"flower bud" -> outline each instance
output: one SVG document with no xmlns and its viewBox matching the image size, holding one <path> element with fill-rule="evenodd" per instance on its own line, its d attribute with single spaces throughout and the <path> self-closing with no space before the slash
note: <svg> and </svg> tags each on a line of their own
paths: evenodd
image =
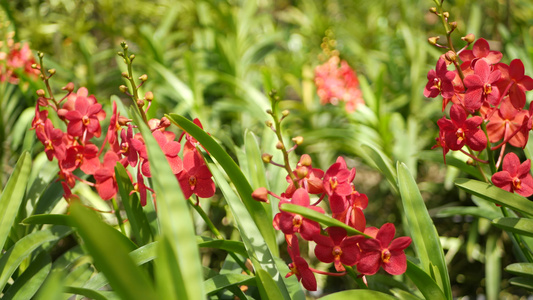
<svg viewBox="0 0 533 300">
<path fill-rule="evenodd" d="M 277 90 L 272 90 L 269 92 L 269 96 L 271 97 L 273 97 L 277 94 Z"/>
<path fill-rule="evenodd" d="M 445 17 L 446 19 L 449 18 L 450 14 L 449 16 L 449 12 L 443 12 L 444 19 Z"/>
<path fill-rule="evenodd" d="M 267 111 L 266 109 L 267 114 L 273 115 L 271 114 L 273 113 L 271 109 L 267 109 Z"/>
<path fill-rule="evenodd" d="M 466 164 L 471 166 L 475 164 L 474 163 L 473 159 L 469 158 L 468 160 L 467 158 Z"/>
<path fill-rule="evenodd" d="M 432 7 L 428 10 L 432 13 L 436 13 L 437 12 L 437 8 L 436 7 Z"/>
<path fill-rule="evenodd" d="M 453 21 L 455 22 L 450 22 L 449 24 L 451 28 L 451 31 L 455 30 L 457 27 L 457 22 Z"/>
<path fill-rule="evenodd" d="M 124 57 L 124 53 L 122 52 L 117 52 L 117 55 L 121 57 Z"/>
<path fill-rule="evenodd" d="M 312 165 L 312 161 L 311 157 L 307 154 L 303 154 L 300 159 L 299 164 L 299 165 L 308 167 Z"/>
<path fill-rule="evenodd" d="M 54 69 L 49 69 L 48 72 L 50 75 L 54 75 L 56 72 L 56 70 Z"/>
<path fill-rule="evenodd" d="M 124 41 L 122 42 L 121 43 L 121 47 L 125 50 L 129 49 L 128 48 L 128 46 L 126 42 Z"/>
<path fill-rule="evenodd" d="M 45 57 L 44 56 L 44 53 L 39 51 L 38 53 L 38 57 L 41 58 Z"/>
<path fill-rule="evenodd" d="M 121 75 L 122 77 L 128 79 L 129 78 L 129 74 L 126 72 L 122 72 Z"/>
<path fill-rule="evenodd" d="M 289 115 L 290 113 L 290 111 L 288 110 L 283 110 L 282 112 L 282 116 L 285 117 Z"/>
<path fill-rule="evenodd" d="M 268 127 L 272 127 L 273 125 L 272 121 L 268 120 L 266 122 L 265 120 L 265 125 Z"/>
<path fill-rule="evenodd" d="M 297 179 L 299 180 L 304 178 L 307 177 L 308 173 L 308 168 L 304 167 L 300 167 L 296 169 L 296 171 Z"/>
<path fill-rule="evenodd" d="M 270 163 L 272 159 L 272 155 L 265 153 L 263 155 L 262 153 L 262 158 L 263 162 L 268 163 Z"/>
<path fill-rule="evenodd" d="M 38 69 L 38 65 L 34 63 L 34 64 L 31 65 L 31 68 L 34 69 Z"/>
<path fill-rule="evenodd" d="M 160 125 L 158 126 L 165 128 L 169 127 L 171 124 L 170 120 L 168 118 L 164 117 L 162 117 L 160 121 Z"/>
<path fill-rule="evenodd" d="M 143 99 L 138 99 L 136 102 L 139 107 L 143 107 L 145 103 Z"/>
<path fill-rule="evenodd" d="M 260 187 L 253 191 L 252 196 L 253 199 L 262 202 L 269 203 L 268 196 L 268 191 L 266 188 L 262 187 Z"/>
<path fill-rule="evenodd" d="M 461 39 L 469 44 L 473 43 L 475 40 L 475 35 L 471 33 L 470 33 L 465 36 L 461 38 Z"/>
<path fill-rule="evenodd" d="M 432 37 L 428 38 L 428 42 L 432 45 L 436 45 L 438 40 L 439 40 L 439 36 L 434 36 L 436 37 Z"/>
<path fill-rule="evenodd" d="M 276 145 L 276 148 L 280 150 L 284 149 L 284 146 L 282 142 L 280 141 L 278 141 Z"/>
<path fill-rule="evenodd" d="M 126 126 L 127 124 L 128 123 L 132 121 L 132 120 L 124 116 L 119 115 L 117 120 L 118 124 L 122 126 Z"/>
<path fill-rule="evenodd" d="M 301 145 L 303 142 L 303 138 L 302 136 L 299 136 L 292 138 L 292 141 L 297 145 Z"/>
<path fill-rule="evenodd" d="M 457 56 L 455 52 L 450 50 L 451 51 L 449 51 L 445 53 L 445 57 L 448 61 L 452 62 L 456 61 L 456 56 Z"/>
<path fill-rule="evenodd" d="M 124 85 L 121 85 L 119 88 L 120 91 L 124 93 L 127 93 L 128 91 L 128 87 Z"/>
<path fill-rule="evenodd" d="M 150 91 L 149 91 L 145 93 L 145 99 L 150 102 L 153 100 L 154 96 L 152 92 Z"/>
<path fill-rule="evenodd" d="M 139 79 L 139 80 L 143 81 L 143 82 L 147 80 L 148 78 L 147 74 L 144 74 L 140 76 Z"/>
<path fill-rule="evenodd" d="M 134 53 L 133 55 L 132 53 L 129 57 L 130 61 L 133 61 L 135 57 Z"/>
<path fill-rule="evenodd" d="M 45 91 L 42 89 L 40 89 L 36 91 L 36 94 L 40 97 L 45 97 Z"/>
<path fill-rule="evenodd" d="M 67 90 L 65 91 L 72 92 L 74 90 L 74 86 L 75 87 L 73 82 L 69 82 L 66 86 L 61 89 L 63 90 Z"/>
</svg>

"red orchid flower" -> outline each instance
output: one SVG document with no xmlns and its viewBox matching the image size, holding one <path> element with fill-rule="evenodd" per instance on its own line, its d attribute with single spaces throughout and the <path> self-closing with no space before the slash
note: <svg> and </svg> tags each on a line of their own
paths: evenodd
<svg viewBox="0 0 533 300">
<path fill-rule="evenodd" d="M 108 151 L 104 156 L 104 160 L 99 169 L 95 171 L 94 177 L 96 184 L 96 188 L 98 193 L 103 200 L 109 200 L 113 198 L 116 194 L 118 190 L 118 187 L 115 176 L 115 171 L 114 169 L 116 164 L 119 160 L 119 156 L 113 151 Z"/>
<path fill-rule="evenodd" d="M 528 159 L 521 164 L 517 155 L 511 152 L 504 157 L 503 162 L 502 171 L 495 173 L 491 178 L 494 185 L 504 190 L 527 197 L 533 195 L 533 179 L 530 173 L 531 161 Z"/>
<path fill-rule="evenodd" d="M 513 146 L 522 148 L 526 145 L 528 138 L 528 132 L 523 131 L 521 130 L 523 122 L 528 116 L 528 112 L 525 110 L 517 110 L 513 105 L 509 97 L 505 97 L 502 101 L 499 109 L 489 118 L 489 122 L 487 125 L 487 132 L 489 136 L 489 142 L 494 143 L 502 139 L 506 140 L 512 134 L 517 131 L 519 131 L 508 142 Z"/>
<path fill-rule="evenodd" d="M 273 225 L 275 229 L 280 230 L 285 234 L 293 234 L 297 232 L 306 240 L 312 240 L 315 235 L 319 234 L 321 228 L 318 222 L 309 220 L 298 214 L 290 213 L 281 210 L 274 218 Z M 325 212 L 321 207 L 311 206 L 308 192 L 304 188 L 299 188 L 294 193 L 291 201 L 280 201 L 280 205 L 284 203 L 290 203 L 313 209 L 318 212 L 323 213 Z"/>
<path fill-rule="evenodd" d="M 485 39 L 481 38 L 474 43 L 472 50 L 464 50 L 459 54 L 459 58 L 464 62 L 461 68 L 465 64 L 473 68 L 478 60 L 482 60 L 489 64 L 495 64 L 499 62 L 502 57 L 502 53 L 497 51 L 490 50 L 490 45 Z"/>
<path fill-rule="evenodd" d="M 443 135 L 447 147 L 452 150 L 460 150 L 465 144 L 475 151 L 481 151 L 487 146 L 487 142 L 485 134 L 478 126 L 484 121 L 480 116 L 475 116 L 467 119 L 467 114 L 461 106 L 454 104 L 450 110 L 450 116 L 451 120 L 449 120 L 444 117 L 439 119 L 437 123 Z"/>
<path fill-rule="evenodd" d="M 290 272 L 284 277 L 286 278 L 293 275 L 297 277 L 298 281 L 301 281 L 304 287 L 305 288 L 310 291 L 317 291 L 317 284 L 316 279 L 313 272 L 309 267 L 308 263 L 300 255 L 300 253 L 297 236 L 293 235 L 290 237 L 291 241 L 287 240 L 288 244 L 288 251 L 292 261 L 289 265 Z"/>
<path fill-rule="evenodd" d="M 396 230 L 394 224 L 390 223 L 386 223 L 379 229 L 374 239 L 366 239 L 360 242 L 359 246 L 361 250 L 361 256 L 357 265 L 357 270 L 364 275 L 373 275 L 382 267 L 388 273 L 392 275 L 397 275 L 402 274 L 406 271 L 407 265 L 404 250 L 410 245 L 412 241 L 410 237 L 400 237 L 393 240 Z M 365 231 L 366 234 L 372 233 L 372 230 Z"/>
<path fill-rule="evenodd" d="M 355 176 L 356 171 L 355 168 L 349 171 L 343 158 L 339 157 L 337 160 L 337 162 L 330 166 L 330 167 L 326 172 L 323 179 L 324 189 L 328 196 L 332 196 L 333 194 L 337 194 L 342 196 L 351 194 L 352 190 L 351 183 Z"/>
<path fill-rule="evenodd" d="M 501 78 L 501 71 L 496 69 L 491 71 L 490 65 L 485 60 L 480 60 L 475 65 L 474 70 L 474 74 L 465 77 L 464 82 L 466 88 L 468 88 L 464 97 L 465 108 L 471 112 L 474 112 L 480 109 L 482 105 L 485 101 L 495 106 L 499 105 L 500 97 L 500 91 L 495 83 Z"/>
<path fill-rule="evenodd" d="M 81 137 L 85 140 L 89 139 L 93 136 L 99 137 L 101 134 L 101 129 L 100 122 L 103 110 L 101 104 L 97 103 L 91 104 L 88 99 L 86 91 L 79 88 L 74 105 L 74 110 L 68 111 L 65 115 L 65 117 L 69 122 L 67 126 L 67 133 L 73 136 Z"/>
<path fill-rule="evenodd" d="M 448 71 L 446 63 L 444 59 L 440 58 L 437 63 L 435 70 L 430 70 L 427 75 L 428 82 L 424 90 L 424 96 L 430 98 L 434 98 L 441 94 L 443 98 L 448 99 L 452 98 L 454 95 L 454 87 L 452 82 L 457 74 L 452 71 Z"/>
<path fill-rule="evenodd" d="M 44 125 L 36 128 L 36 135 L 37 137 L 45 147 L 45 152 L 49 161 L 55 157 L 60 161 L 66 158 L 66 145 L 63 140 L 64 134 L 60 129 L 54 128 L 51 120 L 46 118 Z"/>
<path fill-rule="evenodd" d="M 363 211 L 368 205 L 368 197 L 364 194 L 359 193 L 352 187 L 353 191 L 350 195 L 341 197 L 342 196 L 334 195 L 329 198 L 332 213 L 332 217 L 360 231 L 364 231 L 366 226 L 366 219 Z"/>
<path fill-rule="evenodd" d="M 305 189 L 311 194 L 321 194 L 324 192 L 324 188 L 322 179 L 324 175 L 324 171 L 320 169 L 316 168 L 312 168 L 312 159 L 307 153 L 301 156 L 296 168 L 293 172 L 296 178 L 299 185 Z M 290 197 L 296 189 L 290 176 L 287 176 L 286 179 L 289 185 L 284 193 Z"/>
<path fill-rule="evenodd" d="M 502 76 L 506 80 L 500 80 L 503 81 L 500 86 L 508 91 L 509 96 L 514 107 L 519 110 L 523 109 L 526 103 L 526 97 L 525 92 L 528 91 L 533 90 L 533 79 L 529 76 L 525 75 L 525 69 L 523 63 L 520 59 L 515 59 L 508 65 L 501 63 L 497 65 L 498 69 L 502 71 Z"/>
<path fill-rule="evenodd" d="M 330 236 L 319 235 L 321 234 L 315 235 L 314 240 L 317 244 L 315 248 L 315 256 L 322 262 L 329 263 L 333 262 L 335 267 L 338 272 L 344 272 L 345 270 L 344 265 L 352 266 L 356 264 L 359 259 L 360 251 L 357 244 L 365 238 L 361 236 L 356 236 L 348 237 L 345 229 L 340 227 L 328 227 L 326 230 Z"/>
<path fill-rule="evenodd" d="M 208 198 L 213 196 L 216 190 L 214 183 L 212 179 L 212 175 L 200 154 L 196 151 L 190 151 L 184 155 L 183 162 L 183 169 L 180 173 L 176 175 L 179 181 L 182 190 L 186 199 L 190 198 L 192 194 L 196 194 L 199 197 L 204 198 Z"/>
</svg>

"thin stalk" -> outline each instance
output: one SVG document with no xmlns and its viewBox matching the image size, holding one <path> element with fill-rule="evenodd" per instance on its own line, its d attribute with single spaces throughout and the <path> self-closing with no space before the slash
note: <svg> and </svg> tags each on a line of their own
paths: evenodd
<svg viewBox="0 0 533 300">
<path fill-rule="evenodd" d="M 215 236 L 218 240 L 225 240 L 216 227 L 212 222 L 203 209 L 203 208 L 198 205 L 190 198 L 189 197 L 188 202 L 196 211 L 204 221 Z M 251 274 L 250 270 L 246 267 L 245 263 L 234 253 L 232 252 L 227 252 L 248 275 L 252 275 Z"/>
<path fill-rule="evenodd" d="M 117 219 L 117 221 L 123 234 L 127 236 L 125 228 L 123 223 L 124 223 L 120 214 L 120 211 L 117 204 L 115 197 L 113 197 L 112 200 L 113 210 Z"/>
<path fill-rule="evenodd" d="M 357 272 L 352 268 L 354 267 L 346 267 L 346 270 L 349 275 L 355 280 L 358 285 L 360 289 L 368 289 L 368 287 L 362 278 L 358 276 Z"/>
</svg>

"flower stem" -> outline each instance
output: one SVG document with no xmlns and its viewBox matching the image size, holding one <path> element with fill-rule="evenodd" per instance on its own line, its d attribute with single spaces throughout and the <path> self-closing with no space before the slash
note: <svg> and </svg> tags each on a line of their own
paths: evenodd
<svg viewBox="0 0 533 300">
<path fill-rule="evenodd" d="M 533 263 L 533 256 L 531 252 L 528 248 L 523 239 L 522 236 L 518 235 L 519 234 L 513 233 L 509 234 L 509 232 L 507 232 L 511 238 L 515 240 L 516 243 L 527 260 L 528 262 Z M 506 208 L 502 206 L 501 205 L 501 210 L 505 218 L 510 216 Z"/>
<path fill-rule="evenodd" d="M 117 204 L 115 197 L 113 197 L 112 200 L 113 209 L 119 225 L 121 230 L 124 235 L 127 235 L 126 232 L 121 215 L 120 216 L 120 211 Z"/>
<path fill-rule="evenodd" d="M 353 268 L 354 267 L 346 267 L 346 270 L 349 275 L 355 280 L 358 285 L 360 289 L 368 289 L 368 287 L 364 281 L 363 278 L 361 278 Z"/>
</svg>

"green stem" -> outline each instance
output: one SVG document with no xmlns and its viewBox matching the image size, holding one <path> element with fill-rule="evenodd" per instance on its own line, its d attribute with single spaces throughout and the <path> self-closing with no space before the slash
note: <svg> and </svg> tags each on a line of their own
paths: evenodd
<svg viewBox="0 0 533 300">
<path fill-rule="evenodd" d="M 368 287 L 364 282 L 362 278 L 358 276 L 357 272 L 351 267 L 346 266 L 346 270 L 349 275 L 355 280 L 358 285 L 360 289 L 368 289 Z"/>
<path fill-rule="evenodd" d="M 119 209 L 115 198 L 113 196 L 112 200 L 113 210 L 117 219 L 117 221 L 123 234 L 127 236 L 127 235 L 123 222 L 122 218 L 120 214 L 120 210 Z"/>
<path fill-rule="evenodd" d="M 190 198 L 189 197 L 188 202 L 196 211 L 204 221 L 207 225 L 216 238 L 220 240 L 225 240 L 216 227 L 207 215 L 205 211 Z M 234 253 L 232 252 L 227 252 L 248 275 L 252 275 L 251 274 L 250 270 L 246 267 L 245 263 Z"/>
<path fill-rule="evenodd" d="M 531 252 L 528 248 L 523 239 L 522 236 L 515 233 L 510 233 L 510 237 L 515 240 L 516 243 L 525 257 L 528 261 L 528 262 L 533 263 L 533 256 Z M 502 212 L 505 217 L 510 217 L 509 213 L 505 207 L 502 206 L 500 207 Z"/>
</svg>

